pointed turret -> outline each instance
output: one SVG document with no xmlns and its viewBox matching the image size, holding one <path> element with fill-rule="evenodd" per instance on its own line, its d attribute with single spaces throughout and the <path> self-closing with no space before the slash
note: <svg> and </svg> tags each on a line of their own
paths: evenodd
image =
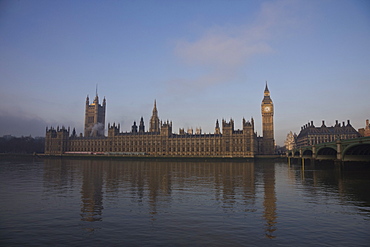
<svg viewBox="0 0 370 247">
<path fill-rule="evenodd" d="M 132 133 L 137 133 L 137 127 L 136 122 L 135 120 L 132 126 Z"/>
<path fill-rule="evenodd" d="M 93 103 L 94 105 L 98 105 L 99 104 L 99 100 L 98 95 L 96 95 L 94 100 Z"/>
<path fill-rule="evenodd" d="M 98 105 L 99 104 L 98 89 L 97 87 L 99 86 L 96 84 L 96 94 L 95 98 L 93 102 L 94 105 Z"/>
<path fill-rule="evenodd" d="M 270 96 L 270 93 L 268 87 L 267 81 L 266 80 L 266 84 L 264 92 L 264 96 Z"/>
<path fill-rule="evenodd" d="M 262 111 L 266 110 L 269 111 L 273 110 L 273 106 L 272 99 L 270 97 L 270 93 L 268 88 L 267 81 L 266 84 L 264 92 L 264 99 L 263 97 L 261 108 L 262 106 Z"/>
<path fill-rule="evenodd" d="M 153 115 L 157 115 L 158 111 L 157 112 L 156 99 L 154 102 L 153 112 L 152 110 Z"/>
<path fill-rule="evenodd" d="M 153 112 L 152 110 L 152 116 L 150 120 L 150 127 L 149 132 L 160 132 L 160 124 L 158 114 L 156 103 L 156 99 L 154 102 Z"/>
<path fill-rule="evenodd" d="M 143 117 L 142 116 L 140 122 L 139 127 L 139 131 L 140 133 L 144 133 L 145 131 L 145 129 Z"/>
<path fill-rule="evenodd" d="M 215 134 L 220 134 L 220 130 L 218 118 L 216 121 Z"/>
<path fill-rule="evenodd" d="M 74 127 L 73 129 L 72 133 L 72 137 L 77 137 L 76 131 Z"/>
</svg>

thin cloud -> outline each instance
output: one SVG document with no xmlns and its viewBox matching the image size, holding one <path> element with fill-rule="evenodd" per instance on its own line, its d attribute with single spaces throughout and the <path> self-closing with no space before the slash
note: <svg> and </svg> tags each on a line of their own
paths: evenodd
<svg viewBox="0 0 370 247">
<path fill-rule="evenodd" d="M 269 52 L 273 49 L 263 40 L 254 40 L 254 37 L 248 32 L 242 32 L 234 36 L 227 33 L 227 30 L 210 30 L 202 37 L 198 41 L 192 42 L 182 40 L 178 42 L 175 51 L 176 55 L 185 61 L 187 64 L 192 65 L 203 66 L 211 68 L 221 68 L 226 66 L 227 69 L 241 66 L 253 55 Z"/>
<path fill-rule="evenodd" d="M 202 88 L 216 84 L 229 82 L 252 60 L 254 56 L 272 53 L 274 50 L 270 43 L 272 39 L 279 31 L 283 31 L 294 23 L 294 17 L 288 13 L 297 5 L 295 1 L 277 1 L 263 4 L 253 23 L 249 25 L 242 25 L 236 28 L 224 27 L 213 27 L 208 30 L 200 37 L 194 41 L 182 39 L 177 41 L 174 51 L 175 55 L 183 62 L 190 67 L 195 66 L 199 67 L 203 69 L 203 74 L 195 78 L 185 78 L 169 81 L 171 88 L 182 89 L 190 88 L 194 86 Z"/>
</svg>

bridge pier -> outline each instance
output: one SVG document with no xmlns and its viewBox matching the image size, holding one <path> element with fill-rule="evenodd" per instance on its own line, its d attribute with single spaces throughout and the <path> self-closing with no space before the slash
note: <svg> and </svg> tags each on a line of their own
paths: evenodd
<svg viewBox="0 0 370 247">
<path fill-rule="evenodd" d="M 315 159 L 316 159 L 317 156 L 316 151 L 316 147 L 314 144 L 312 147 L 312 158 Z"/>
<path fill-rule="evenodd" d="M 337 159 L 338 161 L 342 161 L 342 142 L 339 140 L 336 141 L 337 151 Z"/>
</svg>

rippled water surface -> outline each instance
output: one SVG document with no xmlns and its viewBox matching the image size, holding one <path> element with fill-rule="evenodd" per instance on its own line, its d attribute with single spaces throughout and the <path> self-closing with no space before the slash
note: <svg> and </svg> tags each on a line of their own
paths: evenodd
<svg viewBox="0 0 370 247">
<path fill-rule="evenodd" d="M 333 165 L 305 165 L 304 170 L 300 164 L 290 165 L 284 162 L 266 161 L 261 160 L 245 162 L 160 162 L 115 160 L 29 159 L 2 159 L 0 163 L 0 246 L 7 246 L 162 246 L 370 246 L 370 169 L 341 169 Z"/>
</svg>

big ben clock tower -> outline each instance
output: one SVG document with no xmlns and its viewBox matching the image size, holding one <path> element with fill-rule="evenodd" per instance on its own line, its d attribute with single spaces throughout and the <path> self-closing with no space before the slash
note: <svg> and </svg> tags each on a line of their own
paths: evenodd
<svg viewBox="0 0 370 247">
<path fill-rule="evenodd" d="M 270 93 L 268 89 L 267 83 L 266 81 L 266 85 L 264 93 L 264 98 L 262 101 L 261 107 L 262 119 L 262 130 L 263 134 L 262 145 L 262 153 L 265 154 L 274 154 L 275 152 L 274 130 L 273 117 L 274 112 L 273 103 L 270 97 Z"/>
</svg>

